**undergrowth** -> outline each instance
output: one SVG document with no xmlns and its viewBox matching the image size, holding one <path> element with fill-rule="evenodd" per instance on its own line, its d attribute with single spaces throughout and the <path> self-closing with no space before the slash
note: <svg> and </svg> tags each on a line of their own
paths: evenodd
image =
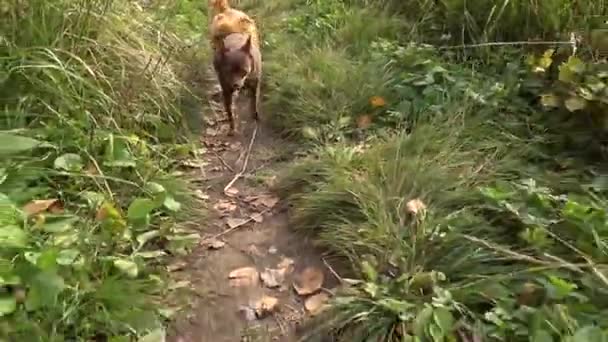
<svg viewBox="0 0 608 342">
<path fill-rule="evenodd" d="M 175 20 L 169 22 L 158 19 L 175 8 L 168 5 L 155 12 L 142 8 L 138 2 L 116 0 L 62 1 L 0 1 L 0 98 L 2 110 L 0 118 L 0 318 L 0 339 L 12 341 L 129 341 L 145 336 L 154 340 L 162 336 L 164 322 L 172 313 L 164 306 L 170 280 L 163 266 L 168 256 L 184 253 L 197 241 L 198 236 L 181 224 L 192 214 L 189 184 L 177 177 L 176 161 L 189 155 L 188 127 L 180 110 L 181 102 L 188 90 L 181 77 L 184 68 L 179 61 L 189 42 L 174 33 L 185 24 Z"/>
<path fill-rule="evenodd" d="M 432 1 L 335 1 L 281 1 L 282 17 L 263 4 L 245 0 L 265 24 L 266 110 L 274 127 L 307 147 L 307 155 L 286 171 L 276 189 L 292 203 L 291 225 L 314 236 L 317 242 L 350 262 L 360 279 L 346 279 L 330 310 L 319 319 L 311 339 L 332 334 L 337 341 L 554 341 L 603 340 L 608 334 L 606 293 L 605 234 L 608 223 L 606 208 L 606 133 L 605 70 L 597 55 L 605 48 L 599 16 L 605 14 L 604 4 L 567 1 L 496 1 L 492 2 Z M 569 45 L 513 46 L 455 48 L 451 45 L 505 41 L 568 40 L 571 32 L 578 34 L 576 57 Z"/>
</svg>

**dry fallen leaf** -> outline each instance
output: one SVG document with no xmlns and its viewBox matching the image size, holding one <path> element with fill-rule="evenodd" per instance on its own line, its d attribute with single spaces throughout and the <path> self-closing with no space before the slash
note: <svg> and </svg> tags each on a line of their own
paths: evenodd
<svg viewBox="0 0 608 342">
<path fill-rule="evenodd" d="M 201 241 L 201 245 L 205 248 L 215 250 L 223 248 L 226 244 L 225 242 L 217 239 L 212 238 Z"/>
<path fill-rule="evenodd" d="M 423 213 L 426 209 L 426 205 L 419 199 L 414 199 L 407 202 L 406 207 L 408 212 L 415 215 Z"/>
<path fill-rule="evenodd" d="M 252 204 L 256 207 L 265 207 L 269 209 L 273 208 L 280 201 L 277 197 L 269 195 L 260 195 L 262 196 L 258 196 L 258 198 L 253 201 Z"/>
<path fill-rule="evenodd" d="M 366 114 L 358 117 L 357 116 L 356 124 L 357 122 L 357 127 L 361 129 L 366 129 L 370 127 L 372 122 L 372 118 L 370 115 Z"/>
<path fill-rule="evenodd" d="M 208 200 L 209 198 L 209 196 L 202 191 L 203 190 L 198 189 L 194 191 L 194 196 L 199 199 L 202 200 Z"/>
<path fill-rule="evenodd" d="M 241 226 L 245 224 L 249 221 L 248 219 L 238 218 L 227 218 L 226 221 L 226 223 L 230 229 L 234 229 Z"/>
<path fill-rule="evenodd" d="M 329 299 L 329 294 L 322 292 L 315 295 L 308 297 L 305 301 L 304 305 L 307 311 L 313 316 L 314 316 L 322 312 L 327 306 L 326 304 Z"/>
<path fill-rule="evenodd" d="M 232 202 L 228 200 L 219 200 L 213 207 L 221 216 L 225 216 L 229 214 L 231 212 L 237 209 L 237 205 Z"/>
<path fill-rule="evenodd" d="M 281 261 L 277 266 L 280 269 L 285 269 L 286 271 L 286 273 L 291 273 L 293 270 L 295 262 L 294 260 L 290 258 L 284 257 Z"/>
<path fill-rule="evenodd" d="M 254 308 L 256 313 L 257 318 L 263 318 L 269 314 L 273 313 L 278 307 L 278 299 L 270 296 L 265 295 L 253 304 Z"/>
<path fill-rule="evenodd" d="M 256 286 L 259 282 L 259 274 L 254 267 L 245 267 L 239 268 L 231 271 L 228 277 L 231 286 L 235 287 Z"/>
<path fill-rule="evenodd" d="M 287 269 L 274 269 L 266 268 L 260 275 L 260 277 L 265 286 L 269 288 L 278 288 L 283 284 L 285 280 L 285 276 L 287 272 Z"/>
<path fill-rule="evenodd" d="M 318 269 L 313 267 L 308 267 L 301 272 L 301 273 L 297 275 L 294 281 L 293 286 L 295 290 L 298 294 L 303 296 L 312 294 L 316 292 L 320 289 L 322 285 L 324 280 L 324 276 L 322 272 Z"/>
<path fill-rule="evenodd" d="M 85 169 L 85 172 L 87 175 L 94 176 L 99 174 L 99 172 L 97 168 L 94 163 L 89 163 Z"/>
<path fill-rule="evenodd" d="M 54 205 L 58 203 L 59 199 L 53 198 L 55 199 L 38 200 L 34 200 L 26 204 L 23 208 L 23 212 L 28 216 L 30 216 L 46 211 Z"/>
<path fill-rule="evenodd" d="M 225 191 L 225 194 L 230 197 L 235 197 L 239 194 L 239 190 L 233 186 Z"/>
</svg>

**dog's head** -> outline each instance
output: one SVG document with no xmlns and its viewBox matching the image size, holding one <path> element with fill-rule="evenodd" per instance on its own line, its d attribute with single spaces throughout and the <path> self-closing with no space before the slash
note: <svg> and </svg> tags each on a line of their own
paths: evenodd
<svg viewBox="0 0 608 342">
<path fill-rule="evenodd" d="M 250 35 L 242 46 L 235 48 L 227 47 L 223 41 L 218 50 L 216 65 L 220 80 L 226 87 L 230 87 L 234 92 L 242 88 L 247 78 L 254 68 L 254 64 L 251 52 L 252 46 Z"/>
</svg>

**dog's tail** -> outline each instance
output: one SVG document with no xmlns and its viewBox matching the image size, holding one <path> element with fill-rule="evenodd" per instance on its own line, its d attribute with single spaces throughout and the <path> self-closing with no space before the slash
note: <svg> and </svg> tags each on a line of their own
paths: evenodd
<svg viewBox="0 0 608 342">
<path fill-rule="evenodd" d="M 231 8 L 229 4 L 229 0 L 211 0 L 211 6 L 216 13 L 222 13 Z"/>
</svg>

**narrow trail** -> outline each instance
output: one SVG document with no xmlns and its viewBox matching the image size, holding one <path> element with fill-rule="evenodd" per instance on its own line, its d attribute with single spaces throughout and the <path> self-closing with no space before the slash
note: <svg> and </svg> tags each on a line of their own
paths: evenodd
<svg viewBox="0 0 608 342">
<path fill-rule="evenodd" d="M 203 243 L 188 257 L 182 261 L 183 267 L 175 276 L 191 283 L 196 295 L 188 299 L 191 310 L 180 315 L 174 323 L 168 340 L 177 342 L 296 341 L 299 326 L 311 313 L 305 309 L 304 301 L 312 296 L 322 300 L 338 282 L 319 252 L 304 238 L 288 228 L 287 204 L 282 202 L 269 190 L 281 160 L 290 159 L 290 149 L 286 142 L 276 138 L 264 124 L 257 125 L 243 109 L 246 102 L 243 95 L 237 105 L 242 133 L 233 137 L 227 136 L 228 125 L 215 91 L 200 95 L 210 100 L 203 110 L 206 127 L 200 139 L 204 147 L 201 157 L 204 167 L 201 173 L 196 174 L 209 211 L 204 222 L 199 225 Z M 323 275 L 322 288 L 313 288 L 314 293 L 308 296 L 297 295 L 293 281 L 303 287 L 316 286 L 314 276 L 302 281 L 300 276 L 307 267 Z M 252 134 L 258 127 L 244 174 L 225 192 L 225 187 L 244 166 Z M 205 84 L 216 84 L 215 74 L 209 69 L 205 75 Z M 240 273 L 236 279 L 229 279 L 231 273 Z"/>
</svg>

